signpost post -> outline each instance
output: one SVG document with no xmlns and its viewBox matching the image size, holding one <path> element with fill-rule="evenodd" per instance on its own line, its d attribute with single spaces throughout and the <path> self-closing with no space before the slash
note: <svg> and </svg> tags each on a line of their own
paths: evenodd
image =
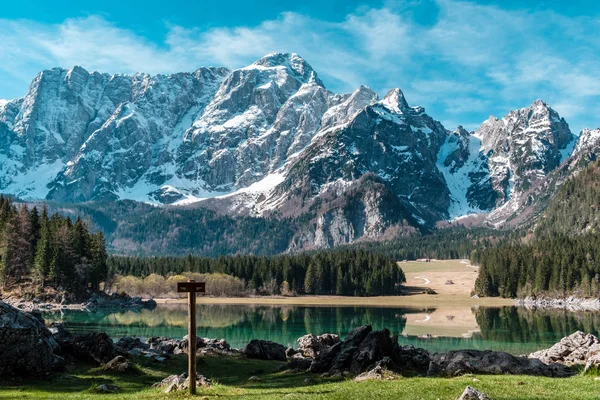
<svg viewBox="0 0 600 400">
<path fill-rule="evenodd" d="M 196 321 L 196 293 L 201 292 L 205 292 L 205 282 L 195 282 L 193 279 L 186 282 L 177 282 L 177 292 L 184 292 L 188 293 L 188 366 L 189 388 L 189 394 L 196 395 L 196 330 L 197 326 Z"/>
</svg>

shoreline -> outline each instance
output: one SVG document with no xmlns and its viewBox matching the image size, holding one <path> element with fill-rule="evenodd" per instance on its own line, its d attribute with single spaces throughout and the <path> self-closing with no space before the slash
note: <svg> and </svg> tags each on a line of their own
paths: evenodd
<svg viewBox="0 0 600 400">
<path fill-rule="evenodd" d="M 413 308 L 434 307 L 445 308 L 458 306 L 485 307 L 515 306 L 515 299 L 494 298 L 490 297 L 482 298 L 476 298 L 457 296 L 437 295 L 415 294 L 417 295 L 395 296 L 357 297 L 324 295 L 287 297 L 277 296 L 247 297 L 209 297 L 197 296 L 196 304 L 251 305 L 278 305 L 331 307 L 329 306 L 366 307 L 402 307 Z M 167 298 L 159 299 L 155 298 L 156 304 L 187 304 L 187 298 Z"/>
</svg>

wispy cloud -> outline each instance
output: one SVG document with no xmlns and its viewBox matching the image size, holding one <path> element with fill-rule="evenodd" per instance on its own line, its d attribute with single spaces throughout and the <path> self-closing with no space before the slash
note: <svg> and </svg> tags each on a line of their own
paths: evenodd
<svg viewBox="0 0 600 400">
<path fill-rule="evenodd" d="M 81 65 L 88 69 L 112 73 L 133 73 L 139 71 L 158 73 L 189 71 L 203 65 L 222 65 L 232 68 L 244 66 L 271 51 L 297 52 L 307 59 L 333 91 L 349 91 L 361 84 L 367 84 L 382 94 L 391 87 L 402 87 L 410 102 L 426 106 L 431 115 L 449 124 L 458 121 L 467 126 L 474 126 L 491 114 L 501 115 L 510 109 L 525 106 L 536 98 L 543 98 L 564 115 L 575 128 L 600 125 L 596 111 L 600 93 L 600 38 L 600 17 L 568 17 L 549 10 L 509 10 L 496 6 L 449 0 L 438 0 L 434 3 L 436 19 L 424 25 L 415 20 L 412 13 L 391 3 L 382 8 L 361 8 L 336 23 L 289 11 L 255 26 L 218 27 L 205 30 L 169 25 L 167 35 L 161 43 L 153 42 L 131 30 L 123 29 L 98 16 L 67 20 L 55 26 L 28 21 L 0 20 L 0 91 L 12 93 L 20 86 L 25 90 L 26 84 L 38 70 L 55 66 Z"/>
</svg>

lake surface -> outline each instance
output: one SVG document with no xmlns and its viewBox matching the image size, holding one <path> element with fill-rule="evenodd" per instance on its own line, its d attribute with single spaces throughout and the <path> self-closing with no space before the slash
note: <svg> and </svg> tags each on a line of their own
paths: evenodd
<svg viewBox="0 0 600 400">
<path fill-rule="evenodd" d="M 288 346 L 297 346 L 296 339 L 308 333 L 335 333 L 344 336 L 353 328 L 365 324 L 372 324 L 375 329 L 387 328 L 398 337 L 401 344 L 412 344 L 433 352 L 457 349 L 486 349 L 506 351 L 515 354 L 523 354 L 550 346 L 565 336 L 579 330 L 597 335 L 600 327 L 600 312 L 537 311 L 516 307 L 491 308 L 443 307 L 430 309 L 374 307 L 345 307 L 341 306 L 323 307 L 301 306 L 229 305 L 198 305 L 198 336 L 225 339 L 234 347 L 241 348 L 252 338 L 272 340 Z M 48 322 L 62 321 L 70 331 L 77 332 L 104 331 L 115 339 L 125 336 L 132 336 L 144 339 L 154 336 L 162 336 L 180 338 L 187 334 L 187 306 L 183 304 L 164 304 L 153 310 L 106 312 L 68 311 L 48 313 L 44 315 Z"/>
</svg>

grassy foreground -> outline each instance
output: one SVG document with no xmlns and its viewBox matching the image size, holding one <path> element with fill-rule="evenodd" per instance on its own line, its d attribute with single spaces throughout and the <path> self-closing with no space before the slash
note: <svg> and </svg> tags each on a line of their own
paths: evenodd
<svg viewBox="0 0 600 400">
<path fill-rule="evenodd" d="M 567 399 L 572 400 L 600 398 L 600 382 L 589 376 L 578 376 L 566 379 L 539 378 L 524 376 L 465 376 L 451 379 L 437 378 L 401 378 L 385 381 L 355 382 L 351 380 L 331 380 L 310 374 L 278 373 L 273 371 L 282 363 L 250 360 L 233 357 L 229 358 L 204 357 L 199 359 L 198 372 L 213 379 L 213 387 L 206 389 L 199 388 L 197 399 L 387 399 L 456 399 L 468 384 L 487 393 L 492 399 Z M 173 373 L 182 373 L 186 368 L 186 356 L 177 356 L 161 364 L 143 359 L 136 359 L 138 371 L 129 373 L 104 372 L 99 368 L 80 364 L 71 366 L 67 374 L 61 374 L 47 380 L 26 379 L 0 382 L 0 398 L 7 399 L 168 399 L 190 398 L 187 393 L 165 394 L 159 389 L 151 389 L 152 384 Z M 115 384 L 122 389 L 116 394 L 97 394 L 94 389 L 98 384 Z M 249 376 L 258 376 L 261 381 L 248 381 Z M 312 382 L 304 382 L 308 377 Z"/>
</svg>

